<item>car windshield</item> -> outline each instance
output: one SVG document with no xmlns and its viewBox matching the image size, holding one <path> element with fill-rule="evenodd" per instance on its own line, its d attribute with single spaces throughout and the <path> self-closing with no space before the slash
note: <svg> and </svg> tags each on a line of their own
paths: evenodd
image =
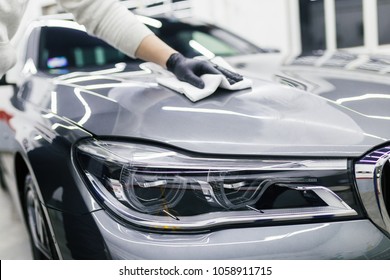
<svg viewBox="0 0 390 280">
<path fill-rule="evenodd" d="M 39 70 L 48 71 L 54 73 L 60 69 L 74 70 L 95 67 L 102 67 L 115 64 L 121 62 L 125 62 L 131 67 L 137 70 L 140 60 L 130 58 L 101 40 L 97 38 L 93 37 L 82 31 L 70 28 L 46 26 L 41 28 L 39 54 Z M 162 18 L 153 20 L 159 23 L 158 27 L 149 26 L 156 35 L 179 52 L 188 57 L 193 57 L 201 55 L 234 56 L 250 54 L 262 52 L 260 48 L 229 32 L 211 25 L 184 23 L 186 22 Z"/>
<path fill-rule="evenodd" d="M 174 19 L 158 18 L 157 20 L 161 23 L 161 27 L 150 27 L 155 34 L 168 44 L 186 56 L 191 57 L 202 55 L 206 55 L 210 53 L 217 56 L 231 56 L 251 54 L 262 52 L 260 48 L 236 35 L 213 25 L 199 24 L 189 22 L 179 21 Z"/>
</svg>

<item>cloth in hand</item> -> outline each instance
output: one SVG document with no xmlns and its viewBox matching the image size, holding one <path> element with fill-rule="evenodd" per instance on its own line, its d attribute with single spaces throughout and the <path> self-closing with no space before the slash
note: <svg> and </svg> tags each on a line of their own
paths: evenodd
<svg viewBox="0 0 390 280">
<path fill-rule="evenodd" d="M 252 81 L 236 73 L 234 69 L 221 57 L 215 57 L 208 62 L 217 70 L 214 74 L 209 73 L 201 75 L 200 78 L 204 84 L 203 88 L 197 87 L 187 82 L 178 80 L 178 77 L 171 73 L 167 74 L 162 77 L 157 78 L 157 82 L 160 84 L 184 95 L 193 102 L 196 102 L 214 93 L 219 87 L 230 90 L 239 90 L 249 88 L 252 86 Z M 156 70 L 156 66 L 152 66 L 152 70 Z M 162 67 L 158 72 L 163 72 Z"/>
</svg>

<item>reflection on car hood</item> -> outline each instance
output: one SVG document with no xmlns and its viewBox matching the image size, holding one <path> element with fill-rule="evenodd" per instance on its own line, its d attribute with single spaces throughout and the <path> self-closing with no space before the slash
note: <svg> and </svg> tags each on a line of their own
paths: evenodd
<svg viewBox="0 0 390 280">
<path fill-rule="evenodd" d="M 214 154 L 296 156 L 354 156 L 361 155 L 372 147 L 386 141 L 390 136 L 390 132 L 381 131 L 371 119 L 311 93 L 264 80 L 254 80 L 253 88 L 234 92 L 219 90 L 211 96 L 201 101 L 194 103 L 177 93 L 156 84 L 153 76 L 146 75 L 137 78 L 120 82 L 106 78 L 102 80 L 90 78 L 88 82 L 79 83 L 80 88 L 60 83 L 57 87 L 57 113 L 71 120 L 97 136 L 107 136 L 130 137 L 157 141 L 195 152 Z"/>
</svg>

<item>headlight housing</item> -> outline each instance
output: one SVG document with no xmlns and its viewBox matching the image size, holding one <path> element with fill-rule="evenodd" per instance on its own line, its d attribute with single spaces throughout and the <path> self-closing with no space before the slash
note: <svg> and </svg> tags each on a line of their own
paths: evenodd
<svg viewBox="0 0 390 280">
<path fill-rule="evenodd" d="M 313 221 L 320 219 L 358 217 L 359 212 L 345 159 L 301 160 L 220 158 L 191 155 L 160 147 L 136 143 L 90 140 L 84 140 L 75 147 L 75 158 L 92 192 L 105 209 L 119 218 L 137 226 L 158 229 L 181 230 L 202 230 L 221 226 L 244 225 L 258 225 L 262 223 L 288 222 L 300 220 Z"/>
</svg>

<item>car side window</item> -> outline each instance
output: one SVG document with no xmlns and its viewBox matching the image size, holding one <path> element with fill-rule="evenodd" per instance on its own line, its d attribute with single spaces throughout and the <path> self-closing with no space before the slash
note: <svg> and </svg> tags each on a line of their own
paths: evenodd
<svg viewBox="0 0 390 280">
<path fill-rule="evenodd" d="M 117 50 L 98 38 L 91 36 L 85 32 L 69 28 L 59 27 L 43 27 L 41 31 L 39 53 L 39 69 L 53 73 L 59 70 L 64 70 L 68 69 L 73 71 L 79 69 L 99 66 L 112 65 L 121 62 L 127 62 L 129 63 L 137 61 Z"/>
</svg>

